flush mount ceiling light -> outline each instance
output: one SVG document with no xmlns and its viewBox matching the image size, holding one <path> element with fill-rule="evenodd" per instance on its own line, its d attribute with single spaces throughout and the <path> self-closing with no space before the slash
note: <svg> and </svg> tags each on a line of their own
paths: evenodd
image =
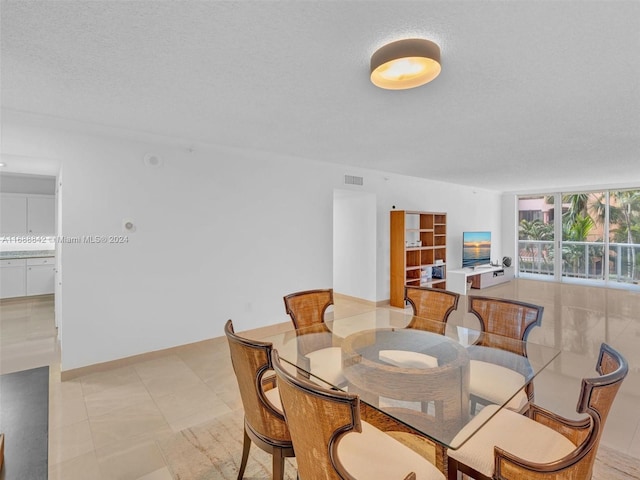
<svg viewBox="0 0 640 480">
<path fill-rule="evenodd" d="M 441 71 L 440 60 L 440 47 L 435 43 L 425 39 L 406 39 L 390 43 L 377 50 L 371 57 L 371 80 L 373 84 L 381 88 L 396 90 L 413 88 L 427 83 L 435 79 Z"/>
</svg>

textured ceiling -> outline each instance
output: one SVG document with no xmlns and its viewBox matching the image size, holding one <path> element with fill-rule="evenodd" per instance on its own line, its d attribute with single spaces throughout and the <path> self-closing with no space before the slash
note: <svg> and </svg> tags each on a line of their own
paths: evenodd
<svg viewBox="0 0 640 480">
<path fill-rule="evenodd" d="M 1 0 L 2 108 L 181 138 L 196 145 L 201 142 L 280 153 L 322 161 L 369 168 L 504 191 L 640 183 L 640 1 L 630 1 L 310 1 L 44 1 Z M 441 44 L 443 71 L 431 84 L 407 91 L 384 91 L 373 86 L 368 79 L 369 56 L 385 42 L 408 37 L 428 38 Z"/>
</svg>

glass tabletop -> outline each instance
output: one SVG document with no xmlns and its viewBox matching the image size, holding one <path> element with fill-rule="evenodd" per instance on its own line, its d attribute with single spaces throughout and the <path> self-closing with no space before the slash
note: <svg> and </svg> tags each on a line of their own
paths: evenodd
<svg viewBox="0 0 640 480">
<path fill-rule="evenodd" d="M 448 448 L 457 449 L 481 427 L 459 431 L 481 410 L 482 405 L 472 414 L 470 385 L 472 367 L 475 374 L 488 366 L 498 369 L 502 396 L 500 401 L 492 400 L 500 407 L 504 407 L 541 371 L 559 354 L 559 350 L 529 342 L 523 342 L 486 334 L 474 329 L 441 323 L 417 317 L 401 310 L 377 309 L 370 312 L 333 320 L 313 326 L 258 338 L 263 341 L 271 342 L 283 361 L 298 368 L 299 372 L 318 384 L 358 394 L 362 402 Z"/>
</svg>

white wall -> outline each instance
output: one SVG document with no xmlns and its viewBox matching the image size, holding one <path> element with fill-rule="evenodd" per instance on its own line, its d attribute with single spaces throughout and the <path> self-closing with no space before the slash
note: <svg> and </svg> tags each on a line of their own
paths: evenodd
<svg viewBox="0 0 640 480">
<path fill-rule="evenodd" d="M 462 229 L 500 230 L 500 195 L 494 192 L 474 191 L 468 188 L 414 178 L 297 159 L 258 152 L 244 152 L 196 146 L 195 151 L 175 145 L 81 132 L 68 126 L 55 128 L 19 115 L 3 115 L 2 145 L 5 153 L 59 159 L 65 172 L 60 197 L 63 212 L 60 233 L 69 238 L 90 235 L 123 235 L 122 220 L 133 219 L 137 232 L 128 235 L 127 244 L 61 244 L 64 274 L 62 306 L 62 370 L 67 370 L 222 335 L 223 322 L 232 317 L 238 331 L 289 320 L 284 313 L 282 296 L 293 291 L 331 286 L 333 277 L 333 193 L 335 188 L 376 194 L 376 301 L 389 298 L 389 211 L 391 207 L 448 212 L 449 264 L 459 268 Z M 161 168 L 148 168 L 141 159 L 151 151 L 165 162 Z M 344 173 L 364 176 L 364 187 L 343 185 Z"/>
<path fill-rule="evenodd" d="M 335 292 L 375 302 L 377 298 L 376 293 L 376 197 L 373 193 L 353 191 L 339 189 L 334 191 L 333 228 L 333 287 Z"/>
<path fill-rule="evenodd" d="M 502 198 L 502 210 L 503 226 L 502 230 L 503 250 L 503 257 L 506 256 L 511 257 L 513 266 L 516 266 L 517 254 L 518 227 L 517 224 L 517 197 L 513 194 L 504 194 Z"/>
</svg>

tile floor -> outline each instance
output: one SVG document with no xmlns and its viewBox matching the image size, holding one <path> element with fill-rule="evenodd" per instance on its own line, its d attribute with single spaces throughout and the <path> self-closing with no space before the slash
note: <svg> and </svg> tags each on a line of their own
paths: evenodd
<svg viewBox="0 0 640 480">
<path fill-rule="evenodd" d="M 53 480 L 112 480 L 171 480 L 171 476 L 155 440 L 241 407 L 224 337 L 170 350 L 166 355 L 60 383 L 59 352 L 53 320 L 53 297 L 45 296 L 0 302 L 0 373 L 6 373 L 49 364 L 51 370 L 50 389 L 49 478 Z M 570 416 L 575 409 L 581 376 L 591 375 L 600 343 L 605 340 L 621 351 L 630 362 L 630 373 L 617 398 L 607 423 L 602 442 L 640 460 L 640 348 L 640 293 L 617 290 L 573 286 L 519 279 L 510 283 L 474 293 L 517 299 L 543 305 L 545 309 L 542 326 L 534 330 L 529 339 L 542 343 L 561 346 L 565 353 L 536 380 L 536 402 Z M 370 305 L 337 298 L 333 316 L 341 317 L 372 309 Z M 449 322 L 468 325 L 475 320 L 466 313 L 466 297 L 461 297 L 460 305 Z"/>
</svg>

